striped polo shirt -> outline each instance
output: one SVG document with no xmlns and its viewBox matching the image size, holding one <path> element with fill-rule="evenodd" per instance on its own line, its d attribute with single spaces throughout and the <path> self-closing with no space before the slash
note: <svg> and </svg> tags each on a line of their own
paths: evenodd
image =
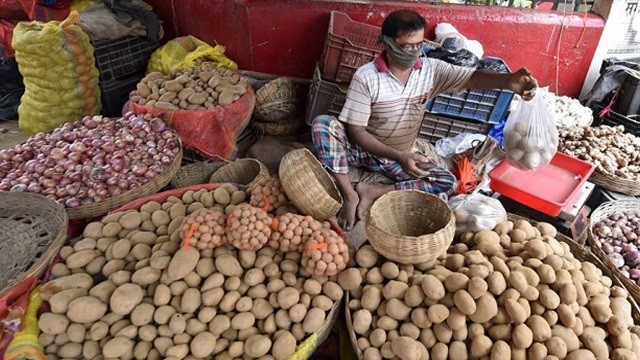
<svg viewBox="0 0 640 360">
<path fill-rule="evenodd" d="M 421 58 L 413 68 L 405 87 L 389 72 L 384 51 L 377 59 L 362 66 L 355 72 L 348 91 L 346 101 L 338 119 L 345 123 L 358 126 L 365 126 L 368 132 L 383 143 L 399 151 L 410 152 L 417 137 L 423 119 L 426 103 L 437 95 L 446 92 L 461 92 L 473 73 L 474 69 L 455 66 L 440 60 L 428 58 Z"/>
</svg>

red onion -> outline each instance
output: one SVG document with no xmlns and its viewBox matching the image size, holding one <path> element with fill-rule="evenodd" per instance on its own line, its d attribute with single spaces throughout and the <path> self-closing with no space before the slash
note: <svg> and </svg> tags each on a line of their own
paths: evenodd
<svg viewBox="0 0 640 360">
<path fill-rule="evenodd" d="M 40 193 L 70 207 L 77 206 L 103 200 L 142 185 L 162 173 L 174 159 L 179 150 L 179 142 L 174 132 L 170 131 L 162 120 L 149 115 L 139 116 L 128 113 L 123 118 L 113 119 L 96 116 L 87 116 L 76 122 L 63 124 L 50 133 L 39 133 L 25 142 L 10 149 L 0 150 L 0 191 L 27 191 Z"/>
</svg>

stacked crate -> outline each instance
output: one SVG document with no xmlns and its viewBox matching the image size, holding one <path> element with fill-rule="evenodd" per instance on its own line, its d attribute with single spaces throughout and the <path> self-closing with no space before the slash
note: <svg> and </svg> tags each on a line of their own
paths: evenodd
<svg viewBox="0 0 640 360">
<path fill-rule="evenodd" d="M 316 67 L 310 89 L 307 110 L 307 121 L 309 125 L 316 116 L 324 114 L 338 116 L 346 99 L 346 93 L 353 74 L 361 66 L 375 59 L 383 49 L 376 41 L 380 33 L 380 28 L 351 20 L 345 13 L 332 11 L 325 45 L 321 61 Z M 441 138 L 454 136 L 464 132 L 487 134 L 492 126 L 505 120 L 513 96 L 512 92 L 501 90 L 470 89 L 460 94 L 449 93 L 440 95 L 428 103 L 419 137 L 434 143 Z"/>
<path fill-rule="evenodd" d="M 114 40 L 102 39 L 92 39 L 97 68 L 100 74 L 99 84 L 103 109 L 102 114 L 106 116 L 121 116 L 123 105 L 129 100 L 129 93 L 136 88 L 137 83 L 145 76 L 147 65 L 152 53 L 158 48 L 159 43 L 142 36 L 134 37 L 129 36 Z"/>
</svg>

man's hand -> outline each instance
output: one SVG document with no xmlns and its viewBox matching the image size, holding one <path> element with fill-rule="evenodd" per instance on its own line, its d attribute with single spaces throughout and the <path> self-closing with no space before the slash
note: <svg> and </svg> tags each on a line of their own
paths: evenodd
<svg viewBox="0 0 640 360">
<path fill-rule="evenodd" d="M 526 68 L 522 68 L 514 73 L 510 74 L 505 85 L 506 88 L 511 90 L 520 95 L 523 99 L 527 101 L 532 99 L 535 94 L 532 90 L 536 88 L 538 84 L 537 80 L 533 77 L 532 73 Z"/>
<path fill-rule="evenodd" d="M 426 163 L 430 161 L 429 158 L 423 155 L 415 153 L 404 153 L 398 161 L 404 170 L 410 175 L 417 179 L 425 177 L 427 173 L 419 168 L 418 164 Z"/>
</svg>

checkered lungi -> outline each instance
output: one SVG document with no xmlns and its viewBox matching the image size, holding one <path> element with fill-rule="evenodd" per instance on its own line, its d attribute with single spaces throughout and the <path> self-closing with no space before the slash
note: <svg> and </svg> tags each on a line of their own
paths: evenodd
<svg viewBox="0 0 640 360">
<path fill-rule="evenodd" d="M 419 165 L 419 168 L 428 173 L 424 178 L 416 179 L 407 173 L 398 162 L 383 158 L 377 157 L 364 150 L 358 145 L 349 143 L 344 124 L 331 115 L 320 115 L 314 119 L 312 126 L 312 137 L 319 161 L 331 172 L 339 174 L 348 174 L 349 166 L 366 168 L 371 171 L 383 174 L 396 182 L 395 186 L 396 190 L 409 189 L 421 190 L 430 193 L 437 194 L 444 193 L 448 195 L 453 195 L 456 187 L 456 179 L 452 173 L 433 162 Z"/>
</svg>

